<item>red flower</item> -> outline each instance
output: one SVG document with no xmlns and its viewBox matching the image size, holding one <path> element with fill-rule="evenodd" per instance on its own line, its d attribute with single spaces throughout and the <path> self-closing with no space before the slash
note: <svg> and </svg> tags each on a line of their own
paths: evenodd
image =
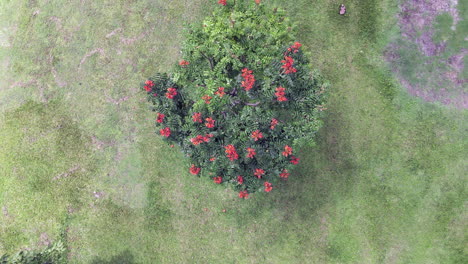
<svg viewBox="0 0 468 264">
<path fill-rule="evenodd" d="M 201 168 L 196 167 L 193 163 L 189 170 L 191 174 L 196 175 L 200 172 Z"/>
<path fill-rule="evenodd" d="M 261 0 L 255 0 L 255 2 L 257 5 L 260 4 Z"/>
<path fill-rule="evenodd" d="M 207 126 L 205 127 L 212 128 L 214 127 L 215 120 L 210 117 L 205 119 L 206 121 L 205 125 Z"/>
<path fill-rule="evenodd" d="M 211 157 L 210 160 L 212 162 L 216 160 L 216 157 Z"/>
<path fill-rule="evenodd" d="M 272 129 L 273 130 L 278 123 L 278 120 L 274 118 L 271 120 L 270 129 Z"/>
<path fill-rule="evenodd" d="M 280 86 L 275 89 L 276 93 L 275 91 L 275 96 L 280 97 L 285 95 L 285 88 L 281 86 Z"/>
<path fill-rule="evenodd" d="M 213 136 L 213 134 L 207 134 L 203 137 L 203 141 L 205 142 L 209 142 L 210 140 Z"/>
<path fill-rule="evenodd" d="M 282 96 L 280 97 L 279 97 L 276 99 L 280 102 L 287 101 L 288 99 L 286 97 Z"/>
<path fill-rule="evenodd" d="M 225 2 L 228 0 L 219 0 L 218 3 L 219 4 L 224 5 L 222 6 L 226 6 L 227 3 Z"/>
<path fill-rule="evenodd" d="M 292 154 L 292 150 L 293 150 L 290 146 L 286 145 L 284 148 L 284 152 L 283 150 L 282 155 L 286 157 Z"/>
<path fill-rule="evenodd" d="M 190 63 L 188 61 L 182 60 L 179 62 L 179 65 L 183 67 L 189 65 Z"/>
<path fill-rule="evenodd" d="M 257 178 L 261 178 L 263 174 L 264 176 L 265 172 L 263 169 L 257 169 L 259 168 L 255 169 L 255 173 L 254 174 Z"/>
<path fill-rule="evenodd" d="M 298 42 L 295 42 L 294 45 L 291 46 L 290 49 L 287 50 L 291 51 L 291 48 L 293 52 L 296 53 L 300 50 L 298 49 L 301 48 L 302 44 Z"/>
<path fill-rule="evenodd" d="M 277 100 L 280 101 L 287 101 L 287 98 L 283 95 L 285 95 L 285 88 L 280 86 L 276 88 L 275 96 L 277 96 Z"/>
<path fill-rule="evenodd" d="M 293 67 L 294 61 L 294 59 L 293 58 L 289 56 L 285 56 L 284 59 L 285 60 L 280 61 L 285 64 L 281 66 L 284 70 L 284 73 L 287 74 L 298 72 L 296 71 L 298 70 Z"/>
<path fill-rule="evenodd" d="M 219 177 L 215 177 L 213 178 L 215 183 L 220 184 L 222 181 L 222 177 L 218 176 Z"/>
<path fill-rule="evenodd" d="M 237 176 L 237 181 L 239 184 L 243 184 L 244 180 L 242 176 L 238 175 L 240 176 Z"/>
<path fill-rule="evenodd" d="M 295 49 L 298 49 L 302 47 L 302 44 L 298 42 L 295 42 L 293 46 L 291 46 Z"/>
<path fill-rule="evenodd" d="M 239 198 L 248 198 L 248 194 L 249 195 L 247 191 L 245 190 L 240 192 L 239 193 Z"/>
<path fill-rule="evenodd" d="M 159 123 L 163 123 L 165 116 L 164 114 L 158 113 L 157 120 L 155 120 Z"/>
<path fill-rule="evenodd" d="M 280 97 L 280 96 L 284 96 L 285 94 L 285 88 L 280 86 L 275 89 L 276 91 L 275 96 Z"/>
<path fill-rule="evenodd" d="M 254 75 L 252 74 L 252 70 L 247 70 L 249 69 L 245 68 L 242 71 L 242 76 L 244 79 L 245 80 L 241 82 L 241 86 L 245 88 L 246 91 L 248 91 L 253 88 L 255 81 Z"/>
<path fill-rule="evenodd" d="M 255 141 L 259 141 L 257 140 L 263 138 L 263 134 L 258 130 L 257 130 L 253 132 L 252 132 L 251 136 Z"/>
<path fill-rule="evenodd" d="M 173 88 L 171 87 L 166 90 L 168 91 L 165 95 L 167 98 L 172 99 L 177 95 L 177 91 L 176 88 Z"/>
<path fill-rule="evenodd" d="M 162 136 L 169 137 L 171 133 L 171 131 L 169 127 L 167 127 L 163 129 L 160 129 L 160 133 Z"/>
<path fill-rule="evenodd" d="M 153 97 L 154 95 L 156 98 L 157 94 L 158 93 L 153 93 Z"/>
<path fill-rule="evenodd" d="M 265 190 L 265 192 L 270 192 L 272 189 L 272 184 L 268 182 L 264 182 Z"/>
<path fill-rule="evenodd" d="M 226 88 L 222 87 L 217 88 L 219 89 L 213 94 L 219 95 L 217 96 L 223 97 L 225 94 L 224 89 Z"/>
<path fill-rule="evenodd" d="M 202 98 L 205 102 L 206 104 L 210 104 L 210 99 L 211 101 L 212 97 L 207 95 L 203 95 L 205 96 L 202 96 Z"/>
<path fill-rule="evenodd" d="M 193 121 L 196 122 L 200 123 L 204 122 L 202 120 L 201 113 L 194 113 L 192 117 Z"/>
<path fill-rule="evenodd" d="M 285 168 L 282 172 L 281 174 L 280 172 L 280 177 L 284 179 L 287 179 L 289 176 L 290 175 L 286 169 Z"/>
<path fill-rule="evenodd" d="M 194 138 L 191 138 L 190 140 L 194 145 L 198 145 L 206 141 L 203 139 L 205 139 L 202 135 L 198 135 Z"/>
<path fill-rule="evenodd" d="M 247 148 L 248 153 L 247 156 L 249 158 L 253 158 L 256 154 L 255 149 L 251 148 Z"/>
<path fill-rule="evenodd" d="M 145 84 L 144 89 L 148 92 L 150 92 L 151 91 L 153 86 L 154 86 L 154 82 L 150 80 L 148 80 L 145 82 L 146 86 Z"/>
<path fill-rule="evenodd" d="M 296 156 L 291 156 L 290 162 L 295 165 L 297 165 L 299 162 L 299 158 L 295 157 Z"/>
<path fill-rule="evenodd" d="M 231 161 L 239 159 L 237 158 L 239 157 L 237 152 L 236 151 L 234 146 L 232 145 L 227 145 L 225 148 L 225 152 L 227 155 L 227 156 Z"/>
</svg>

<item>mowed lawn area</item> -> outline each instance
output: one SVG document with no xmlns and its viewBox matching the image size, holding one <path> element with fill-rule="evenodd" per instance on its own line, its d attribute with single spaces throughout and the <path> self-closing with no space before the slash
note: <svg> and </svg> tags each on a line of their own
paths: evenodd
<svg viewBox="0 0 468 264">
<path fill-rule="evenodd" d="M 297 26 L 297 39 L 309 53 L 314 68 L 318 68 L 331 82 L 325 120 L 313 148 L 302 147 L 299 154 L 301 161 L 286 182 L 269 193 L 257 193 L 242 201 L 231 188 L 189 175 L 189 162 L 179 150 L 163 143 L 154 126 L 155 114 L 151 112 L 139 84 L 157 71 L 167 71 L 181 59 L 179 49 L 185 23 L 198 23 L 215 8 L 223 8 L 214 0 L 14 0 L 1 0 L 0 8 L 0 255 L 24 249 L 41 249 L 65 233 L 70 263 L 462 263 L 468 262 L 467 235 L 467 111 L 431 103 L 409 96 L 393 77 L 382 55 L 387 44 L 399 35 L 396 17 L 398 8 L 393 0 L 347 0 L 347 16 L 338 15 L 339 0 L 261 1 L 268 6 L 284 8 Z"/>
</svg>

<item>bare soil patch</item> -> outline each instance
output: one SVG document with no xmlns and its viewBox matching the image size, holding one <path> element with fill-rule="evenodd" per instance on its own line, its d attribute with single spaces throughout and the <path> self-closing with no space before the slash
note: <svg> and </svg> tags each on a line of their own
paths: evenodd
<svg viewBox="0 0 468 264">
<path fill-rule="evenodd" d="M 394 72 L 401 83 L 411 95 L 419 97 L 428 102 L 440 102 L 446 105 L 451 105 L 461 109 L 468 109 L 468 93 L 465 87 L 468 81 L 463 75 L 464 67 L 464 59 L 468 52 L 468 48 L 449 49 L 451 38 L 437 40 L 435 25 L 439 16 L 448 14 L 451 18 L 452 24 L 445 30 L 447 34 L 457 34 L 457 26 L 462 19 L 457 8 L 458 0 L 408 0 L 401 3 L 398 18 L 401 35 L 399 40 L 390 44 L 385 53 L 386 60 L 390 63 Z"/>
</svg>

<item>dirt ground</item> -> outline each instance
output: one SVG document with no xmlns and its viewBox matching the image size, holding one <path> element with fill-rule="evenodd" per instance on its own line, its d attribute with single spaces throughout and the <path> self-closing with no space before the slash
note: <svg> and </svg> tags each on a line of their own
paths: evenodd
<svg viewBox="0 0 468 264">
<path fill-rule="evenodd" d="M 400 12 L 398 16 L 401 39 L 389 45 L 386 54 L 386 58 L 390 63 L 394 72 L 399 79 L 401 83 L 408 91 L 411 95 L 420 97 L 426 101 L 433 102 L 440 102 L 446 105 L 451 105 L 461 109 L 468 109 L 468 93 L 466 87 L 468 80 L 462 76 L 464 68 L 464 58 L 468 53 L 468 48 L 463 47 L 454 52 L 447 50 L 448 40 L 435 43 L 434 38 L 435 31 L 434 23 L 437 16 L 447 12 L 453 19 L 453 23 L 450 28 L 454 31 L 462 18 L 457 10 L 458 0 L 407 0 L 400 4 Z M 406 63 L 401 61 L 401 49 L 408 48 L 408 46 L 412 47 L 421 60 L 421 64 L 438 63 L 442 66 L 431 72 L 418 69 L 415 75 L 417 79 L 422 79 L 422 82 L 411 80 L 405 76 L 404 67 L 398 64 Z M 406 43 L 406 47 L 402 47 L 402 43 Z"/>
</svg>

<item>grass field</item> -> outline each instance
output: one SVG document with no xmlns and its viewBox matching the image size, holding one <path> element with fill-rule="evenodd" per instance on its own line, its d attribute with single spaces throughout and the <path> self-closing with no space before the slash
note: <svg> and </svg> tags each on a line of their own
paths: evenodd
<svg viewBox="0 0 468 264">
<path fill-rule="evenodd" d="M 164 144 L 154 132 L 154 118 L 138 87 L 140 82 L 157 71 L 165 71 L 180 58 L 179 47 L 184 23 L 196 23 L 218 6 L 215 1 L 199 0 L 106 0 L 98 1 L 45 0 L 27 1 L 0 1 L 0 207 L 0 255 L 23 249 L 38 249 L 55 240 L 66 225 L 70 263 L 463 263 L 468 261 L 466 172 L 467 168 L 467 112 L 436 104 L 429 104 L 409 96 L 396 81 L 383 61 L 383 49 L 398 32 L 395 16 L 398 9 L 391 0 L 347 0 L 348 15 L 337 15 L 340 0 L 262 1 L 269 5 L 283 7 L 297 24 L 298 39 L 310 53 L 313 66 L 319 68 L 332 84 L 325 125 L 320 131 L 315 149 L 301 148 L 301 162 L 288 181 L 269 194 L 258 193 L 243 201 L 231 190 L 188 174 L 188 162 L 179 151 Z"/>
</svg>

